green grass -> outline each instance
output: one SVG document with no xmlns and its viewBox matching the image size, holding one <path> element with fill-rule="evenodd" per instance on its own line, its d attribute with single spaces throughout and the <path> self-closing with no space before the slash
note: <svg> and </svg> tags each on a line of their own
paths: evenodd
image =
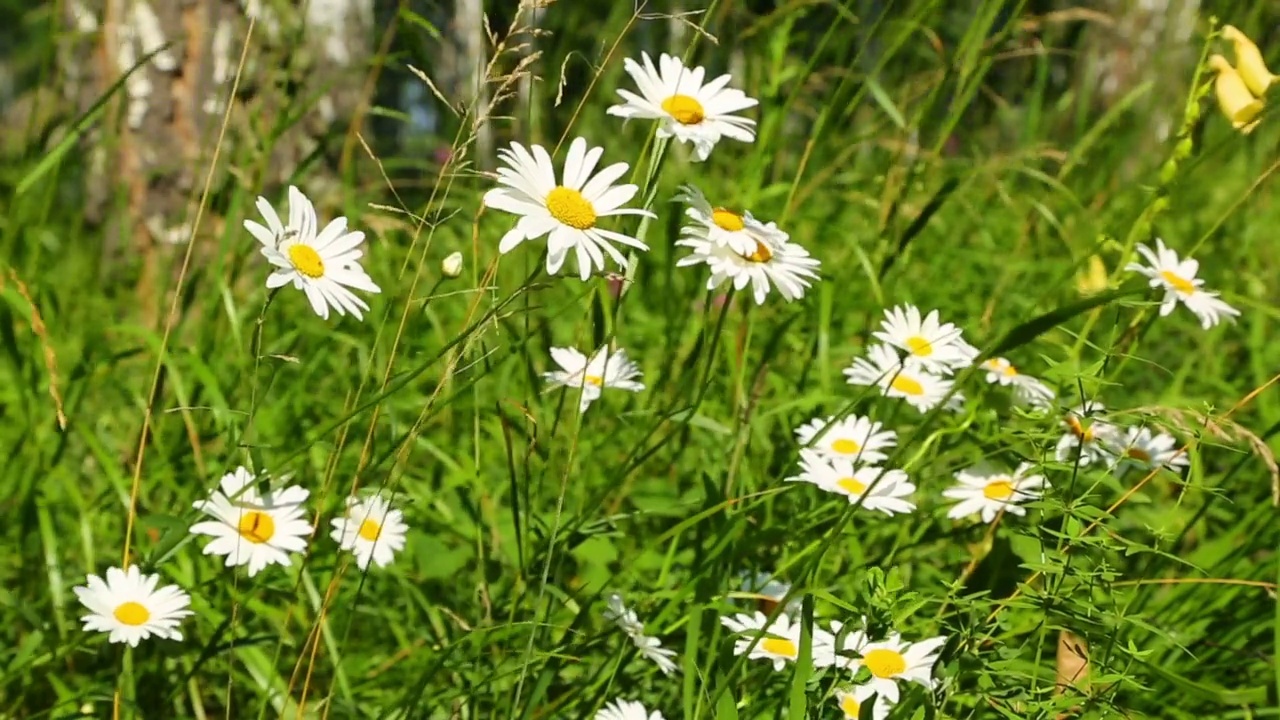
<svg viewBox="0 0 1280 720">
<path fill-rule="evenodd" d="M 604 279 L 545 275 L 539 242 L 499 258 L 496 243 L 514 219 L 479 205 L 492 180 L 476 171 L 472 147 L 442 170 L 409 153 L 372 158 L 357 145 L 348 183 L 319 209 L 369 233 L 364 267 L 383 288 L 365 321 L 315 317 L 302 294 L 286 287 L 268 300 L 267 265 L 242 227 L 260 193 L 284 211 L 285 187 L 256 185 L 270 147 L 227 146 L 221 162 L 239 171 L 211 194 L 186 273 L 182 247 L 159 250 L 164 291 L 141 299 L 134 288 L 142 258 L 103 259 L 104 229 L 76 215 L 77 147 L 38 145 L 3 160 L 0 391 L 4 560 L 0 560 L 0 718 L 175 717 L 587 718 L 612 698 L 638 699 L 667 718 L 838 718 L 833 692 L 850 684 L 848 673 L 738 658 L 717 615 L 750 610 L 738 573 L 764 571 L 793 584 L 807 622 L 867 619 L 873 636 L 948 637 L 933 692 L 907 684 L 893 718 L 1280 717 L 1280 625 L 1273 437 L 1280 428 L 1276 294 L 1272 165 L 1280 134 L 1270 116 L 1248 137 L 1234 132 L 1203 93 L 1189 91 L 1196 69 L 1170 63 L 1109 104 L 1055 73 L 1081 45 L 1060 27 L 1042 35 L 1060 54 L 1008 53 L 1023 37 L 988 2 L 970 13 L 922 0 L 852 23 L 853 7 L 792 4 L 762 15 L 726 1 L 695 17 L 718 42 L 689 31 L 686 58 L 721 73 L 736 52 L 745 70 L 733 83 L 760 101 L 756 144 L 722 141 L 706 164 L 690 163 L 686 145 L 654 145 L 652 124 L 607 117 L 626 57 L 661 50 L 667 20 L 633 17 L 630 3 L 549 7 L 531 103 L 508 102 L 493 122 L 498 138 L 548 146 L 578 134 L 606 147 L 605 162 L 627 161 L 658 219 L 643 226 L 646 252 L 618 303 Z M 846 383 L 840 371 L 867 348 L 883 308 L 907 302 L 938 310 L 973 342 L 1054 385 L 1062 408 L 1096 397 L 1124 424 L 1167 428 L 1189 447 L 1187 473 L 1118 476 L 1053 460 L 1061 415 L 1020 411 L 978 372 L 960 375 L 964 412 L 924 414 Z M 683 182 L 780 225 L 822 262 L 822 278 L 799 303 L 706 291 L 704 268 L 675 268 L 682 207 L 669 201 Z M 307 487 L 318 530 L 309 555 L 251 578 L 201 554 L 192 504 L 239 464 Z M 901 446 L 886 464 L 905 469 L 917 485 L 915 514 L 886 517 L 785 479 L 796 471 L 794 428 L 818 414 L 865 413 L 898 432 Z M 191 592 L 184 642 L 152 640 L 131 651 L 82 631 L 73 586 L 120 563 L 127 543 L 132 561 Z M 1201 261 L 1201 277 L 1243 312 L 1238 322 L 1204 331 L 1184 308 L 1165 318 L 1122 265 L 1155 236 Z M 943 492 L 955 472 L 982 460 L 1036 463 L 1052 488 L 1023 518 L 949 521 Z M 326 535 L 352 488 L 390 492 L 412 530 L 394 565 L 362 574 Z M 574 391 L 544 389 L 550 346 L 590 350 L 610 340 L 625 348 L 643 370 L 644 393 L 609 392 L 580 417 Z M 679 674 L 666 678 L 600 615 L 615 590 L 677 655 Z M 1088 644 L 1088 684 L 1056 692 L 1062 632 Z M 1097 254 L 1116 292 L 1082 299 L 1075 280 Z M 427 65 L 409 49 L 386 60 L 389 75 Z M 1162 180 L 1180 126 L 1195 143 Z M 455 250 L 466 256 L 461 278 L 443 278 L 439 261 Z M 294 180 L 304 191 L 327 171 L 320 163 L 299 168 Z M 429 43 L 421 25 L 404 24 L 407 48 Z M 1265 26 L 1260 17 L 1230 18 L 1248 32 Z M 875 37 L 877 48 L 859 54 L 853 37 Z M 91 120 L 108 132 L 119 120 L 104 112 Z M 1168 141 L 1152 132 L 1162 117 L 1172 124 Z"/>
</svg>

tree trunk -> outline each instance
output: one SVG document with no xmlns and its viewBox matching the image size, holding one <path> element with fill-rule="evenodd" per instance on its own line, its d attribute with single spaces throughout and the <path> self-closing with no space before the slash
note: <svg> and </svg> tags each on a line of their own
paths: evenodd
<svg viewBox="0 0 1280 720">
<path fill-rule="evenodd" d="M 293 4 L 258 0 L 70 0 L 64 4 L 70 31 L 61 51 L 69 99 L 83 113 L 123 76 L 129 74 L 94 133 L 86 138 L 87 161 L 86 214 L 90 220 L 105 221 L 107 260 L 126 253 L 138 255 L 143 267 L 137 292 L 153 318 L 158 297 L 159 266 L 166 247 L 187 242 L 228 102 L 233 105 L 219 165 L 235 160 L 246 172 L 231 179 L 253 185 L 249 190 L 270 195 L 270 187 L 282 181 L 362 102 L 362 80 L 371 45 L 373 0 L 308 0 L 304 13 Z M 237 96 L 229 97 L 251 18 L 256 20 Z M 304 101 L 310 103 L 294 126 L 283 128 L 284 117 L 297 117 Z M 224 171 L 214 180 L 216 189 L 229 179 Z M 262 168 L 266 176 L 256 177 L 251 169 Z"/>
</svg>

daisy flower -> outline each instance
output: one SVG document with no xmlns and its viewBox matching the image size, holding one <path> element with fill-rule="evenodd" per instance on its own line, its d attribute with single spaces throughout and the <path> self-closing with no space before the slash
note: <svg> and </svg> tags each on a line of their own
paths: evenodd
<svg viewBox="0 0 1280 720">
<path fill-rule="evenodd" d="M 1119 431 L 1114 425 L 1093 417 L 1105 409 L 1104 404 L 1094 401 L 1089 401 L 1069 411 L 1063 421 L 1066 431 L 1057 444 L 1055 456 L 1059 462 L 1074 464 L 1079 454 L 1079 467 L 1084 467 L 1095 461 L 1105 461 L 1111 457 L 1108 445 Z"/>
<path fill-rule="evenodd" d="M 787 614 L 779 614 L 771 624 L 764 614 L 758 611 L 749 615 L 744 613 L 720 617 L 721 624 L 733 632 L 752 636 L 736 640 L 734 651 L 735 655 L 742 655 L 750 647 L 749 659 L 765 659 L 771 661 L 775 671 L 781 671 L 787 662 L 795 662 L 799 655 L 801 640 L 801 626 L 799 622 L 793 622 Z M 814 667 L 825 667 L 834 664 L 834 659 L 828 656 L 834 646 L 834 641 L 826 631 L 814 626 L 812 630 L 811 644 Z"/>
<path fill-rule="evenodd" d="M 911 362 L 932 373 L 950 374 L 971 364 L 979 352 L 962 339 L 962 331 L 951 323 L 940 323 L 938 310 L 931 311 L 922 318 L 919 308 L 908 304 L 885 310 L 880 330 L 873 333 L 875 338 L 902 351 Z"/>
<path fill-rule="evenodd" d="M 611 593 L 607 599 L 607 608 L 602 614 L 606 620 L 613 623 L 628 636 L 642 635 L 644 631 L 644 626 L 634 611 L 626 606 L 623 597 L 617 593 Z"/>
<path fill-rule="evenodd" d="M 215 520 L 196 523 L 190 529 L 191 534 L 211 536 L 215 539 L 204 547 L 204 554 L 226 556 L 225 566 L 248 565 L 248 575 L 252 577 L 269 564 L 291 565 L 290 553 L 305 552 L 312 527 L 304 518 L 305 512 L 303 505 L 310 492 L 297 486 L 259 494 L 253 485 L 254 478 L 245 467 L 240 467 L 221 478 L 220 490 L 211 491 L 209 499 L 195 502 L 193 508 L 212 516 Z"/>
<path fill-rule="evenodd" d="M 602 147 L 588 148 L 586 140 L 577 138 L 570 144 L 561 183 L 557 183 L 553 163 L 546 149 L 538 145 L 527 148 L 515 142 L 497 152 L 506 167 L 497 170 L 499 187 L 489 190 L 482 199 L 485 206 L 520 216 L 515 227 L 504 235 L 499 244 L 500 253 L 507 254 L 523 242 L 547 235 L 547 273 L 553 275 L 558 273 L 570 251 L 575 251 L 580 276 L 585 282 L 594 269 L 604 270 L 604 253 L 620 267 L 626 268 L 626 259 L 613 244 L 620 244 L 640 250 L 648 250 L 647 246 L 636 238 L 597 226 L 601 218 L 622 215 L 656 216 L 646 210 L 622 208 L 639 191 L 635 184 L 613 185 L 629 169 L 628 163 L 614 163 L 592 176 L 604 151 Z"/>
<path fill-rule="evenodd" d="M 700 162 L 706 160 L 716 143 L 723 137 L 749 143 L 754 141 L 754 121 L 733 114 L 757 105 L 758 101 L 748 97 L 741 91 L 727 86 L 731 78 L 728 73 L 703 84 L 705 70 L 701 67 L 689 69 L 676 57 L 663 53 L 656 68 L 647 53 L 641 53 L 642 65 L 629 58 L 624 60 L 624 68 L 637 85 L 640 95 L 621 89 L 617 91 L 626 103 L 609 107 L 607 114 L 627 118 L 656 119 L 662 121 L 657 131 L 660 138 L 675 137 L 680 143 L 693 143 L 695 159 Z"/>
<path fill-rule="evenodd" d="M 1041 475 L 1030 474 L 1034 466 L 1030 463 L 1023 463 L 1012 473 L 1004 472 L 987 465 L 978 465 L 956 473 L 957 486 L 943 491 L 943 496 L 961 501 L 949 510 L 948 517 L 957 519 L 980 513 L 983 522 L 991 523 L 1002 510 L 1007 513 L 1022 516 L 1027 511 L 1019 504 L 1040 498 L 1048 481 Z"/>
<path fill-rule="evenodd" d="M 377 567 L 384 567 L 392 562 L 394 555 L 405 547 L 408 526 L 403 522 L 403 516 L 400 510 L 392 508 L 386 499 L 376 496 L 362 500 L 356 497 L 348 497 L 345 517 L 332 520 L 331 538 L 340 545 L 341 550 L 350 550 L 355 556 L 358 569 L 367 570 L 371 560 Z"/>
<path fill-rule="evenodd" d="M 848 690 L 837 690 L 836 694 L 837 706 L 842 712 L 845 720 L 859 720 L 861 716 L 861 708 L 868 703 L 873 702 L 871 720 L 885 720 L 892 704 L 882 697 L 877 697 L 875 688 L 868 684 L 864 684 Z"/>
<path fill-rule="evenodd" d="M 765 224 L 755 219 L 749 211 L 738 212 L 724 207 L 713 207 L 696 187 L 684 185 L 675 199 L 687 203 L 686 215 L 695 222 L 681 228 L 681 235 L 699 240 L 705 240 L 745 256 L 752 254 L 760 242 L 775 246 L 787 243 L 790 235 L 780 230 L 773 221 Z"/>
<path fill-rule="evenodd" d="M 581 388 L 580 412 L 585 412 L 591 403 L 600 397 L 603 389 L 613 388 L 635 392 L 644 391 L 644 385 L 634 379 L 641 375 L 637 365 L 628 359 L 625 350 L 619 349 L 610 353 L 607 346 L 599 349 L 589 358 L 574 348 L 551 348 L 550 355 L 560 369 L 543 373 L 544 379 L 553 387 Z"/>
<path fill-rule="evenodd" d="M 1182 451 L 1176 438 L 1166 433 L 1154 433 L 1146 427 L 1128 427 L 1123 438 L 1117 437 L 1108 441 L 1112 451 L 1118 459 L 1115 470 L 1122 474 L 1131 468 L 1143 471 L 1148 471 L 1157 467 L 1164 467 L 1176 473 L 1189 466 L 1189 459 L 1186 452 Z"/>
<path fill-rule="evenodd" d="M 801 474 L 785 479 L 789 482 L 805 482 L 815 485 L 825 491 L 846 496 L 850 504 L 856 504 L 861 500 L 862 507 L 874 511 L 879 511 L 891 516 L 898 513 L 909 513 L 915 510 L 915 504 L 906 499 L 916 488 L 908 479 L 908 475 L 904 471 L 864 465 L 855 467 L 854 463 L 843 459 L 826 459 L 811 451 L 801 451 Z"/>
<path fill-rule="evenodd" d="M 892 431 L 882 431 L 882 424 L 863 417 L 854 415 L 838 419 L 833 416 L 814 418 L 794 431 L 802 448 L 809 449 L 828 458 L 870 463 L 881 462 L 888 457 L 883 451 L 896 446 L 896 433 Z"/>
<path fill-rule="evenodd" d="M 631 638 L 641 656 L 656 664 L 661 672 L 668 676 L 677 671 L 677 665 L 673 659 L 677 653 L 673 650 L 663 647 L 661 640 L 657 637 L 644 635 L 638 635 Z"/>
<path fill-rule="evenodd" d="M 780 603 L 784 600 L 792 588 L 791 584 L 776 579 L 768 573 L 760 572 L 753 573 L 745 571 L 739 574 L 742 592 L 756 595 L 757 604 L 761 611 L 768 614 Z M 802 605 L 801 597 L 796 597 L 787 603 L 784 612 L 789 615 L 796 615 L 801 611 Z"/>
<path fill-rule="evenodd" d="M 107 632 L 111 643 L 126 643 L 135 648 L 140 642 L 151 637 L 180 641 L 184 638 L 177 628 L 182 619 L 192 614 L 189 595 L 174 584 L 158 588 L 159 575 L 143 575 L 136 563 L 125 570 L 113 567 L 107 570 L 105 580 L 95 575 L 88 575 L 86 585 L 74 587 L 73 591 L 81 604 L 91 612 L 81 618 L 85 631 Z"/>
<path fill-rule="evenodd" d="M 1216 325 L 1225 318 L 1230 319 L 1240 315 L 1239 311 L 1219 298 L 1219 293 L 1207 291 L 1203 287 L 1204 281 L 1196 277 L 1199 268 L 1198 261 L 1191 258 L 1180 260 L 1176 252 L 1163 244 L 1162 240 L 1157 239 L 1155 251 L 1143 244 L 1137 244 L 1137 250 L 1149 264 L 1135 262 L 1127 264 L 1124 270 L 1137 272 L 1148 278 L 1150 287 L 1164 289 L 1164 294 L 1159 312 L 1161 316 L 1168 316 L 1179 301 L 1196 315 L 1205 330 Z"/>
<path fill-rule="evenodd" d="M 865 616 L 861 621 L 859 628 L 851 628 L 846 632 L 842 621 L 832 621 L 829 626 L 830 630 L 822 639 L 831 641 L 830 646 L 822 649 L 822 659 L 830 664 L 844 669 L 856 668 L 858 664 L 858 659 L 869 640 L 864 630 L 866 621 Z"/>
<path fill-rule="evenodd" d="M 893 633 L 883 642 L 867 643 L 857 664 L 866 667 L 872 677 L 866 685 L 882 699 L 896 704 L 901 696 L 896 681 L 901 680 L 917 683 L 931 689 L 934 684 L 932 668 L 938 659 L 942 647 L 946 642 L 946 637 L 936 637 L 913 643 L 903 642 L 898 634 Z"/>
<path fill-rule="evenodd" d="M 677 669 L 676 663 L 671 659 L 677 654 L 674 650 L 664 648 L 659 638 L 645 635 L 643 622 L 639 620 L 635 612 L 626 606 L 621 595 L 612 592 L 607 601 L 608 606 L 603 615 L 605 619 L 616 624 L 619 629 L 630 638 L 642 656 L 658 665 L 661 672 L 668 675 Z"/>
<path fill-rule="evenodd" d="M 910 363 L 905 365 L 892 348 L 885 344 L 878 344 L 868 348 L 868 357 L 855 359 L 850 367 L 843 371 L 849 384 L 879 387 L 884 396 L 892 398 L 902 398 L 919 411 L 926 412 L 939 404 L 952 389 L 953 381 L 928 372 Z"/>
<path fill-rule="evenodd" d="M 338 216 L 320 231 L 316 212 L 310 200 L 292 185 L 289 189 L 289 224 L 284 225 L 269 201 L 262 197 L 257 198 L 257 207 L 266 222 L 265 226 L 253 220 L 245 220 L 243 225 L 261 244 L 261 254 L 276 268 L 266 280 L 266 287 L 272 289 L 289 284 L 304 292 L 314 311 L 323 319 L 327 319 L 331 308 L 343 315 L 349 313 L 359 320 L 370 307 L 352 292 L 351 288 L 371 293 L 380 293 L 380 289 L 365 272 L 358 261 L 364 253 L 358 248 L 364 240 L 364 232 L 347 230 L 347 218 Z"/>
<path fill-rule="evenodd" d="M 1000 357 L 994 357 L 983 361 L 982 367 L 986 372 L 985 379 L 989 383 L 1013 388 L 1015 399 L 1021 404 L 1043 409 L 1051 407 L 1056 396 L 1053 390 L 1040 380 L 1022 373 L 1007 359 Z"/>
<path fill-rule="evenodd" d="M 661 712 L 655 710 L 651 713 L 640 703 L 635 701 L 616 700 L 595 713 L 594 720 L 665 720 Z"/>
<path fill-rule="evenodd" d="M 675 245 L 691 248 L 692 253 L 676 262 L 678 267 L 706 264 L 711 272 L 706 288 L 714 289 L 729 281 L 739 292 L 750 286 L 756 303 L 761 305 L 773 287 L 788 302 L 802 298 L 816 275 L 821 262 L 811 257 L 806 249 L 796 243 L 776 238 L 788 236 L 780 231 L 778 236 L 760 236 L 753 238 L 755 245 L 751 252 L 739 252 L 699 233 L 697 226 L 686 226 L 684 235 Z"/>
</svg>

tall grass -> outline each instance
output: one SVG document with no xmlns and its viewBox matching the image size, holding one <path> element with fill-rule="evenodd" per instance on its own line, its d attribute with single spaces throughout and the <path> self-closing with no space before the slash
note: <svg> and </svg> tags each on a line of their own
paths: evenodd
<svg viewBox="0 0 1280 720">
<path fill-rule="evenodd" d="M 370 234 L 364 266 L 383 288 L 366 320 L 316 318 L 299 292 L 265 290 L 266 266 L 242 225 L 259 194 L 283 209 L 284 188 L 254 186 L 258 161 L 241 151 L 220 156 L 237 181 L 207 198 L 189 267 L 169 275 L 157 324 L 143 324 L 126 271 L 103 268 L 102 229 L 77 216 L 75 152 L 50 160 L 35 137 L 3 167 L 3 419 L 4 479 L 1 717 L 202 717 L 586 718 L 616 696 L 638 700 L 672 718 L 838 717 L 833 697 L 853 676 L 794 663 L 781 672 L 737 655 L 718 614 L 753 609 L 739 574 L 763 571 L 791 583 L 805 624 L 865 617 L 872 635 L 948 636 L 933 691 L 911 685 L 892 717 L 1085 717 L 1256 718 L 1280 716 L 1275 434 L 1280 427 L 1272 234 L 1275 122 L 1242 137 L 1209 106 L 1193 65 L 1167 67 L 1147 80 L 1172 87 L 1176 106 L 1142 101 L 1152 89 L 1143 81 L 1104 105 L 1074 63 L 1079 25 L 1049 26 L 1030 42 L 1027 3 L 974 3 L 968 12 L 931 0 L 894 3 L 789 4 L 759 12 L 729 1 L 678 18 L 629 3 L 549 4 L 531 31 L 528 11 L 493 19 L 487 106 L 452 97 L 448 161 L 380 154 L 387 144 L 359 136 L 339 201 L 320 207 Z M 624 280 L 547 275 L 534 243 L 500 258 L 496 244 L 513 220 L 480 204 L 493 182 L 473 144 L 480 121 L 497 137 L 564 150 L 575 135 L 606 147 L 605 162 L 626 161 L 655 222 L 621 222 L 649 245 Z M 964 411 L 923 413 L 844 382 L 840 370 L 866 351 L 884 308 L 908 302 L 939 311 L 973 342 L 1052 384 L 1060 406 L 1043 413 L 1017 408 L 977 370 L 961 375 Z M 683 207 L 670 201 L 683 183 L 778 223 L 822 261 L 822 280 L 798 303 L 705 289 L 705 272 L 675 266 Z M 651 124 L 605 116 L 617 87 L 630 87 L 621 60 L 670 49 L 760 99 L 755 144 L 720 143 L 707 164 L 690 163 L 687 146 L 657 142 Z M 238 464 L 309 488 L 317 533 L 308 556 L 249 578 L 200 553 L 192 505 Z M 787 479 L 800 450 L 792 430 L 815 415 L 870 414 L 899 432 L 900 446 L 885 465 L 905 469 L 917 485 L 915 513 L 888 518 Z M 82 631 L 73 586 L 119 562 L 127 545 L 131 561 L 190 591 L 196 615 L 182 625 L 186 639 L 125 649 Z M 1116 475 L 1053 460 L 1063 409 L 1091 398 L 1105 402 L 1117 423 L 1167 429 L 1187 448 L 1189 471 Z M 1201 260 L 1201 275 L 1243 314 L 1237 323 L 1205 331 L 1184 311 L 1159 318 L 1153 298 L 1121 268 L 1154 236 Z M 949 521 L 943 492 L 956 472 L 981 460 L 1034 463 L 1052 486 L 1026 517 Z M 326 536 L 345 496 L 360 489 L 390 495 L 413 529 L 394 565 L 362 573 Z M 609 341 L 625 347 L 643 370 L 643 394 L 611 393 L 579 415 L 575 391 L 545 389 L 550 346 L 591 350 Z M 601 616 L 607 593 L 619 591 L 678 657 L 679 674 L 665 677 Z M 399 15 L 404 44 L 382 59 L 389 82 L 409 79 L 429 32 Z M 1096 255 L 1107 274 L 1099 294 L 1082 294 L 1080 282 Z M 444 277 L 439 262 L 456 250 L 466 258 L 461 278 Z M 1168 138 L 1152 137 L 1155 117 L 1175 118 Z M 1164 178 L 1179 136 L 1194 142 Z M 1262 12 L 1231 21 L 1250 31 L 1263 27 Z M 1196 57 L 1211 28 L 1207 13 L 1197 25 Z M 308 167 L 295 178 L 302 190 L 325 170 Z M 684 27 L 682 47 L 666 47 L 672 27 Z M 163 261 L 182 266 L 184 246 Z"/>
</svg>

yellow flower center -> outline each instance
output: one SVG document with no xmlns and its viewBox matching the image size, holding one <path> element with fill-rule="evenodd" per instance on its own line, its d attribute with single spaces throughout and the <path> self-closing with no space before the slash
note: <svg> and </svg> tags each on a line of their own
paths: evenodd
<svg viewBox="0 0 1280 720">
<path fill-rule="evenodd" d="M 905 659 L 899 652 L 889 649 L 874 649 L 864 655 L 862 661 L 874 677 L 884 679 L 894 678 L 904 672 L 907 667 Z"/>
<path fill-rule="evenodd" d="M 669 114 L 678 122 L 684 125 L 698 125 L 705 119 L 705 111 L 702 105 L 696 98 L 686 95 L 676 94 L 665 99 L 661 104 L 662 109 Z"/>
<path fill-rule="evenodd" d="M 865 484 L 852 477 L 843 477 L 836 481 L 836 485 L 847 492 L 854 495 L 860 495 L 866 491 L 867 487 Z"/>
<path fill-rule="evenodd" d="M 584 384 L 599 387 L 603 387 L 604 381 L 602 377 L 594 375 L 586 375 L 583 379 Z"/>
<path fill-rule="evenodd" d="M 893 380 L 891 384 L 891 388 L 900 392 L 913 396 L 919 396 L 924 394 L 924 389 L 921 383 L 903 374 L 898 374 Z"/>
<path fill-rule="evenodd" d="M 1086 428 L 1082 424 L 1079 418 L 1073 415 L 1068 415 L 1066 422 L 1071 431 L 1081 442 L 1087 443 L 1094 441 L 1094 434 L 1091 426 Z"/>
<path fill-rule="evenodd" d="M 133 626 L 141 626 L 150 620 L 150 612 L 146 607 L 139 603 L 132 601 L 128 601 L 117 606 L 113 613 L 114 617 L 120 622 L 126 625 Z"/>
<path fill-rule="evenodd" d="M 762 242 L 756 240 L 756 245 L 755 250 L 751 253 L 743 256 L 746 260 L 757 263 L 766 263 L 772 260 L 773 254 L 769 248 Z"/>
<path fill-rule="evenodd" d="M 269 514 L 258 511 L 250 511 L 242 516 L 239 522 L 238 529 L 239 534 L 250 542 L 257 544 L 267 543 L 272 539 L 275 533 L 274 520 Z"/>
<path fill-rule="evenodd" d="M 1136 447 L 1131 447 L 1126 450 L 1126 456 L 1133 459 L 1146 463 L 1150 463 L 1151 459 L 1151 455 L 1146 451 Z"/>
<path fill-rule="evenodd" d="M 587 230 L 595 227 L 597 216 L 594 207 L 579 191 L 563 186 L 557 186 L 546 197 L 546 206 L 553 218 L 565 225 L 580 230 Z"/>
<path fill-rule="evenodd" d="M 1009 481 L 1005 479 L 989 481 L 983 489 L 983 494 L 987 499 L 999 501 L 1007 500 L 1013 496 L 1015 491 L 1014 485 Z"/>
<path fill-rule="evenodd" d="M 759 644 L 761 650 L 772 655 L 785 657 L 793 659 L 798 656 L 798 647 L 794 642 L 788 639 L 768 637 L 762 640 Z"/>
<path fill-rule="evenodd" d="M 840 699 L 839 704 L 840 709 L 848 720 L 857 720 L 860 716 L 860 711 L 861 705 L 854 695 L 845 693 Z"/>
<path fill-rule="evenodd" d="M 933 354 L 933 348 L 931 342 L 921 336 L 913 336 L 907 339 L 905 343 L 910 351 L 916 356 L 927 357 Z"/>
<path fill-rule="evenodd" d="M 1178 292 L 1185 295 L 1195 295 L 1196 289 L 1193 283 L 1170 271 L 1166 270 L 1160 273 L 1161 277 Z"/>
<path fill-rule="evenodd" d="M 861 446 L 856 440 L 845 438 L 840 438 L 831 443 L 831 449 L 835 452 L 843 454 L 852 455 L 856 454 L 861 450 Z"/>
<path fill-rule="evenodd" d="M 370 542 L 374 542 L 379 538 L 382 528 L 378 522 L 370 519 L 364 519 L 361 524 L 358 533 L 359 537 Z"/>
<path fill-rule="evenodd" d="M 745 224 L 742 216 L 730 210 L 723 208 L 715 208 L 711 216 L 713 223 L 722 229 L 727 231 L 734 232 L 744 230 Z"/>
<path fill-rule="evenodd" d="M 1006 377 L 1013 377 L 1018 375 L 1017 369 L 1011 364 L 1004 368 L 1003 373 Z"/>
<path fill-rule="evenodd" d="M 308 278 L 315 279 L 323 277 L 325 273 L 325 266 L 317 251 L 308 245 L 299 243 L 291 246 L 288 251 L 289 259 L 297 271 Z"/>
</svg>

